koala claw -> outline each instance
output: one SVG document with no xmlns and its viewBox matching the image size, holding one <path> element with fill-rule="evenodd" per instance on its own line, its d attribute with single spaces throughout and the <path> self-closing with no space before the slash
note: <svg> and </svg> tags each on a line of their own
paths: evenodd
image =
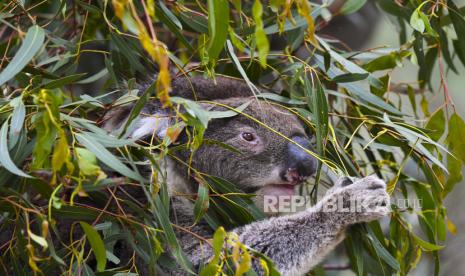
<svg viewBox="0 0 465 276">
<path fill-rule="evenodd" d="M 343 178 L 339 180 L 333 188 L 329 190 L 327 195 L 329 198 L 328 202 L 336 203 L 337 208 L 333 211 L 338 217 L 342 216 L 340 219 L 350 225 L 356 223 L 373 221 L 382 218 L 390 213 L 390 208 L 389 196 L 386 191 L 386 186 L 385 182 L 375 176 L 370 176 L 360 179 L 355 179 Z"/>
</svg>

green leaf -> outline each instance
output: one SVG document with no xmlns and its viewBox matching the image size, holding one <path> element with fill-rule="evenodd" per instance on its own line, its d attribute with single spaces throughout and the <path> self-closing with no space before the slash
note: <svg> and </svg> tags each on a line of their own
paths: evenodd
<svg viewBox="0 0 465 276">
<path fill-rule="evenodd" d="M 268 99 L 273 101 L 280 102 L 285 104 L 294 105 L 305 105 L 306 103 L 306 102 L 299 100 L 295 99 L 291 99 L 274 93 L 268 93 L 264 92 L 266 93 L 261 93 L 256 97 L 259 98 Z"/>
<path fill-rule="evenodd" d="M 101 272 L 105 270 L 107 260 L 106 256 L 106 252 L 105 245 L 102 239 L 98 233 L 92 226 L 85 222 L 80 221 L 80 224 L 83 229 L 92 249 L 97 262 L 97 271 Z"/>
<path fill-rule="evenodd" d="M 417 128 L 410 126 L 410 128 L 408 128 L 404 126 L 403 127 L 401 123 L 393 123 L 389 118 L 387 114 L 386 113 L 383 117 L 384 121 L 390 126 L 394 127 L 396 130 L 405 135 L 406 134 L 414 136 L 431 144 L 432 144 L 442 150 L 449 154 L 451 153 L 441 144 L 434 141 L 429 137 L 427 136 L 421 131 Z M 417 130 L 415 131 L 411 130 L 413 129 Z"/>
<path fill-rule="evenodd" d="M 27 30 L 26 36 L 20 48 L 15 55 L 6 68 L 0 74 L 0 86 L 17 75 L 32 59 L 41 48 L 44 42 L 45 37 L 45 33 L 43 29 L 38 25 L 34 25 Z"/>
<path fill-rule="evenodd" d="M 448 193 L 452 191 L 456 184 L 461 182 L 463 180 L 462 169 L 462 162 L 453 156 L 449 155 L 447 158 L 447 168 L 449 172 L 449 176 L 443 191 L 443 196 L 445 197 Z"/>
<path fill-rule="evenodd" d="M 229 21 L 229 4 L 227 0 L 208 0 L 208 15 L 209 36 L 208 55 L 210 60 L 216 60 L 221 52 L 223 48 L 226 41 L 228 35 Z"/>
<path fill-rule="evenodd" d="M 93 175 L 97 175 L 99 174 L 101 170 L 99 166 L 97 165 L 97 161 L 96 157 L 94 153 L 84 148 L 82 148 L 76 147 L 75 150 L 77 157 L 79 169 L 82 174 L 91 176 Z"/>
<path fill-rule="evenodd" d="M 350 61 L 342 56 L 332 49 L 331 48 L 324 40 L 319 37 L 316 36 L 318 40 L 318 41 L 325 49 L 329 54 L 331 58 L 340 63 L 345 69 L 346 70 L 351 73 L 363 74 L 370 73 L 366 70 L 365 70 L 353 62 Z M 368 78 L 368 82 L 373 86 L 379 89 L 381 88 L 382 84 L 376 77 L 371 74 L 366 78 Z M 322 66 L 320 67 L 325 68 L 325 71 L 331 71 L 326 69 L 326 66 Z M 330 77 L 335 77 L 335 75 L 331 75 Z M 324 64 L 324 61 L 321 63 Z"/>
<path fill-rule="evenodd" d="M 453 113 L 449 120 L 449 126 L 448 128 L 449 132 L 446 140 L 448 144 L 449 148 L 453 154 L 461 160 L 465 165 L 465 145 L 464 141 L 465 133 L 465 124 L 462 118 L 456 113 Z"/>
<path fill-rule="evenodd" d="M 209 119 L 228 118 L 233 117 L 237 115 L 242 112 L 250 105 L 251 101 L 247 101 L 249 102 L 246 102 L 237 107 L 230 107 L 235 109 L 231 110 L 223 111 L 208 111 L 207 113 L 207 117 L 208 115 Z"/>
<path fill-rule="evenodd" d="M 379 57 L 371 61 L 365 65 L 364 66 L 365 69 L 369 72 L 371 72 L 385 70 L 394 68 L 399 65 L 400 60 L 408 55 L 409 53 L 405 51 L 400 51 L 402 52 L 391 52 L 390 54 Z"/>
<path fill-rule="evenodd" d="M 247 75 L 247 74 L 241 65 L 240 61 L 239 60 L 236 55 L 235 55 L 233 46 L 230 40 L 227 40 L 226 45 L 227 43 L 227 48 L 230 56 L 237 69 L 241 75 L 243 79 L 244 79 L 251 90 L 253 92 L 258 91 L 258 90 L 255 86 L 250 80 Z"/>
<path fill-rule="evenodd" d="M 46 83 L 43 88 L 48 89 L 60 88 L 66 85 L 68 85 L 75 82 L 80 79 L 87 74 L 85 73 L 79 73 L 81 74 L 77 74 L 66 76 L 62 78 L 54 80 L 51 81 Z"/>
<path fill-rule="evenodd" d="M 309 101 L 309 105 L 311 105 L 311 109 L 313 112 L 313 118 L 316 125 L 317 151 L 321 156 L 324 152 L 324 146 L 328 132 L 328 106 L 322 85 L 318 80 L 314 80 L 316 83 L 311 83 L 307 77 L 305 80 L 305 87 L 307 91 L 307 97 L 310 97 Z"/>
<path fill-rule="evenodd" d="M 434 141 L 438 141 L 442 136 L 444 134 L 445 128 L 445 118 L 443 109 L 440 109 L 434 113 L 429 120 L 425 127 L 426 129 L 431 130 L 431 134 L 430 132 L 429 135 Z"/>
<path fill-rule="evenodd" d="M 224 228 L 223 227 L 219 227 L 215 232 L 213 236 L 213 250 L 215 258 L 219 259 L 221 251 L 222 248 L 224 243 L 224 239 L 226 238 L 226 232 Z"/>
<path fill-rule="evenodd" d="M 422 18 L 421 14 L 424 14 L 418 9 L 416 9 L 412 14 L 410 20 L 410 24 L 412 28 L 421 33 L 423 33 L 425 30 L 425 24 Z"/>
<path fill-rule="evenodd" d="M 209 207 L 209 189 L 207 185 L 203 184 L 199 184 L 198 186 L 197 199 L 194 205 L 194 209 L 195 223 L 198 223 L 205 213 Z"/>
<path fill-rule="evenodd" d="M 444 247 L 443 245 L 439 245 L 430 243 L 422 239 L 416 235 L 412 233 L 412 235 L 416 243 L 425 251 L 435 251 L 443 249 Z"/>
<path fill-rule="evenodd" d="M 269 52 L 269 48 L 270 48 L 268 39 L 265 32 L 262 19 L 263 13 L 263 6 L 259 0 L 255 0 L 252 9 L 253 17 L 255 24 L 255 37 L 258 50 L 259 54 L 259 61 L 262 67 L 266 67 L 267 61 L 267 57 Z"/>
<path fill-rule="evenodd" d="M 442 162 L 435 157 L 429 150 L 422 145 L 422 142 L 425 141 L 436 146 L 441 149 L 448 153 L 450 152 L 440 144 L 421 134 L 398 124 L 393 123 L 385 113 L 383 118 L 387 125 L 393 128 L 406 138 L 409 142 L 411 147 L 415 148 L 420 152 L 427 158 L 446 172 L 448 171 Z"/>
<path fill-rule="evenodd" d="M 109 151 L 93 138 L 88 135 L 84 133 L 80 133 L 76 135 L 77 140 L 90 151 L 94 153 L 99 160 L 104 163 L 115 171 L 130 178 L 143 182 L 147 182 L 139 173 L 134 171 L 130 169 L 125 165 Z"/>
<path fill-rule="evenodd" d="M 428 34 L 434 37 L 438 37 L 439 36 L 438 34 L 432 27 L 428 17 L 424 13 L 420 12 L 420 14 L 419 14 L 424 23 L 426 30 Z"/>
<path fill-rule="evenodd" d="M 357 12 L 360 9 L 366 4 L 367 0 L 346 0 L 340 11 L 341 14 L 349 14 Z"/>
<path fill-rule="evenodd" d="M 236 188 L 234 184 L 217 177 L 209 176 L 205 178 L 207 180 L 211 190 L 217 193 L 215 197 L 210 197 L 210 200 L 214 200 L 215 208 L 212 207 L 207 210 L 209 212 L 215 209 L 219 206 L 227 210 L 231 210 L 232 211 L 226 215 L 240 225 L 254 221 L 263 219 L 265 214 L 257 207 L 250 198 L 250 195 L 245 194 Z"/>
<path fill-rule="evenodd" d="M 11 159 L 8 148 L 7 136 L 8 130 L 8 120 L 6 120 L 2 126 L 2 127 L 0 131 L 0 165 L 1 165 L 6 169 L 12 173 L 23 177 L 30 178 L 32 177 L 25 173 L 17 167 Z"/>
<path fill-rule="evenodd" d="M 396 271 L 400 271 L 400 266 L 396 259 L 392 256 L 376 237 L 371 228 L 367 228 L 369 233 L 367 236 L 374 248 L 376 252 L 382 260 L 383 260 L 392 268 Z"/>
<path fill-rule="evenodd" d="M 296 30 L 302 28 L 306 28 L 308 24 L 308 21 L 303 17 L 299 15 L 296 15 L 292 21 L 291 20 L 287 20 L 284 25 L 282 29 L 282 32 L 286 32 Z M 265 28 L 264 30 L 267 35 L 273 35 L 271 34 L 281 33 L 281 31 L 280 27 L 277 23 L 272 25 Z M 313 9 L 311 13 L 311 17 L 315 19 L 321 15 L 322 11 L 323 9 L 324 11 L 323 5 L 320 5 Z"/>
<path fill-rule="evenodd" d="M 192 265 L 184 253 L 174 232 L 168 215 L 168 211 L 164 205 L 161 200 L 160 195 L 156 195 L 154 202 L 156 210 L 155 214 L 157 217 L 166 239 L 174 257 L 181 266 L 188 271 L 192 273 Z"/>
<path fill-rule="evenodd" d="M 203 16 L 202 16 L 195 12 L 190 12 L 188 9 L 187 11 L 183 11 L 179 13 L 180 18 L 184 23 L 185 21 L 185 26 L 199 33 L 206 33 L 209 31 L 207 19 Z"/>
<path fill-rule="evenodd" d="M 69 163 L 70 152 L 68 143 L 67 138 L 63 130 L 61 130 L 59 134 L 59 138 L 56 144 L 55 145 L 52 157 L 52 167 L 54 172 L 57 172 L 61 170 L 62 166 L 66 163 L 68 164 L 68 170 L 72 170 L 71 168 L 72 166 L 70 162 Z"/>
<path fill-rule="evenodd" d="M 344 74 L 336 76 L 330 81 L 333 81 L 339 83 L 343 83 L 360 81 L 366 79 L 369 75 L 369 73 L 361 73 L 363 74 L 357 73 L 346 73 L 348 74 Z"/>
<path fill-rule="evenodd" d="M 186 99 L 177 97 L 171 97 L 171 100 L 173 103 L 182 104 L 186 110 L 187 113 L 194 118 L 199 120 L 199 121 L 204 128 L 207 128 L 210 118 L 208 114 L 208 111 L 204 110 L 199 104 L 191 100 Z"/>
<path fill-rule="evenodd" d="M 109 71 L 108 70 L 107 68 L 104 68 L 98 72 L 92 76 L 91 76 L 87 78 L 76 82 L 76 83 L 81 84 L 85 84 L 92 83 L 102 78 L 107 75 Z"/>
<path fill-rule="evenodd" d="M 173 32 L 182 44 L 188 48 L 190 52 L 194 52 L 195 50 L 190 43 L 183 34 L 182 32 L 183 28 L 181 23 L 177 17 L 170 11 L 162 1 L 160 1 L 157 7 L 159 7 L 155 9 L 156 17 L 160 19 L 168 28 L 169 30 Z"/>
<path fill-rule="evenodd" d="M 345 240 L 345 246 L 347 253 L 349 256 L 351 266 L 354 271 L 359 275 L 364 275 L 365 268 L 363 260 L 363 251 L 361 242 L 363 238 L 361 235 L 362 231 L 358 229 L 353 228 L 348 230 L 350 234 Z"/>
<path fill-rule="evenodd" d="M 226 232 L 223 227 L 219 227 L 215 232 L 213 236 L 213 254 L 214 254 L 212 259 L 208 264 L 208 265 L 203 268 L 199 274 L 201 276 L 205 276 L 214 275 L 217 273 L 218 269 L 218 264 L 217 264 L 223 247 L 224 241 L 226 237 Z"/>
<path fill-rule="evenodd" d="M 23 102 L 22 96 L 19 96 L 10 101 L 10 106 L 14 107 L 13 108 L 13 111 L 11 121 L 9 137 L 10 141 L 10 148 L 11 148 L 15 145 L 18 140 L 19 135 L 23 127 L 24 122 L 26 113 L 26 108 Z"/>
<path fill-rule="evenodd" d="M 37 141 L 34 148 L 33 155 L 33 168 L 39 169 L 49 166 L 49 155 L 52 151 L 53 146 L 60 126 L 59 123 L 59 107 L 62 102 L 62 95 L 56 90 L 49 90 L 43 89 L 39 91 L 38 95 L 34 95 L 34 103 L 39 106 L 40 110 L 38 113 L 33 116 L 32 121 L 37 133 Z"/>
</svg>

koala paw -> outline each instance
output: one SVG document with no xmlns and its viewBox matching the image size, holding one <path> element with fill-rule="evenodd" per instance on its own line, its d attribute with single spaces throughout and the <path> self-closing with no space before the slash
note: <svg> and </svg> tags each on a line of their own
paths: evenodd
<svg viewBox="0 0 465 276">
<path fill-rule="evenodd" d="M 336 183 L 334 187 L 329 190 L 326 196 L 325 204 L 322 206 L 327 209 L 323 211 L 332 211 L 342 221 L 348 225 L 363 222 L 367 222 L 379 219 L 389 214 L 390 210 L 389 207 L 390 205 L 389 196 L 386 191 L 386 186 L 385 182 L 375 176 L 370 176 L 359 179 L 343 177 Z"/>
</svg>

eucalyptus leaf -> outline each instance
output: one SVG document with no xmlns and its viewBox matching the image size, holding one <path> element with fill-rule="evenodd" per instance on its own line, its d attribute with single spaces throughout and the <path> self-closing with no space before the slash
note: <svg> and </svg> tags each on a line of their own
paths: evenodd
<svg viewBox="0 0 465 276">
<path fill-rule="evenodd" d="M 42 47 L 44 42 L 45 36 L 45 32 L 39 25 L 35 25 L 30 27 L 27 32 L 23 42 L 20 48 L 4 70 L 0 74 L 0 85 L 2 85 L 9 80 L 15 77 L 34 57 Z"/>
<path fill-rule="evenodd" d="M 142 182 L 146 182 L 146 180 L 137 172 L 130 169 L 125 165 L 116 157 L 109 151 L 92 137 L 83 133 L 81 134 L 76 134 L 77 140 L 90 151 L 94 153 L 98 159 L 109 167 L 123 175 Z"/>
<path fill-rule="evenodd" d="M 97 271 L 101 272 L 101 271 L 105 270 L 106 265 L 107 261 L 105 246 L 103 242 L 103 241 L 98 233 L 92 226 L 85 222 L 81 221 L 80 224 L 85 233 L 86 236 L 92 248 L 95 257 L 97 262 Z"/>
<path fill-rule="evenodd" d="M 7 139 L 8 135 L 8 120 L 3 123 L 3 124 L 0 130 L 0 165 L 1 165 L 6 169 L 12 173 L 22 177 L 31 178 L 31 176 L 27 174 L 18 168 L 11 159 L 8 147 L 8 143 Z"/>
</svg>

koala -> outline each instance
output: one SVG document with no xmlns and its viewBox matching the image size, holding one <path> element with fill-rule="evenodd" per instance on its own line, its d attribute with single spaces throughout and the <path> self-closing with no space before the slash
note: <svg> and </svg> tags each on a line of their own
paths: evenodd
<svg viewBox="0 0 465 276">
<path fill-rule="evenodd" d="M 260 199 L 267 197 L 292 196 L 300 185 L 315 173 L 318 161 L 308 152 L 312 150 L 309 134 L 298 117 L 284 108 L 256 98 L 245 83 L 225 77 L 217 77 L 216 82 L 200 77 L 181 77 L 173 80 L 172 95 L 192 99 L 213 101 L 219 105 L 209 104 L 203 106 L 212 111 L 220 111 L 225 110 L 224 106 L 236 107 L 248 103 L 242 114 L 226 118 L 212 119 L 204 135 L 204 139 L 215 140 L 232 147 L 237 151 L 230 150 L 217 144 L 202 144 L 193 155 L 187 150 L 177 152 L 175 157 L 165 157 L 163 163 L 167 170 L 167 181 L 172 208 L 170 213 L 173 222 L 189 230 L 189 232 L 176 230 L 176 234 L 185 252 L 196 269 L 207 263 L 213 255 L 212 248 L 197 237 L 211 238 L 215 231 L 203 220 L 194 225 L 193 202 L 180 195 L 196 194 L 199 183 L 190 173 L 192 169 L 210 175 L 222 178 L 232 183 L 242 192 L 256 195 L 255 202 L 259 207 L 264 203 Z M 359 179 L 344 177 L 340 178 L 317 204 L 301 212 L 279 216 L 268 217 L 262 220 L 228 230 L 235 233 L 243 244 L 267 256 L 273 261 L 276 268 L 284 275 L 302 275 L 308 272 L 344 239 L 345 229 L 354 224 L 376 220 L 388 215 L 389 196 L 386 191 L 386 183 L 374 176 Z M 145 106 L 133 125 L 130 135 L 135 138 L 147 141 L 164 138 L 168 127 L 175 123 L 172 111 L 165 109 L 158 102 L 150 102 Z M 131 109 L 127 107 L 109 113 L 104 128 L 110 131 L 120 128 Z M 326 208 L 336 201 L 346 208 L 355 199 L 363 199 L 366 204 L 351 213 Z M 259 262 L 253 261 L 252 266 L 258 274 L 263 274 Z M 180 275 L 187 274 L 180 269 L 165 273 Z M 181 133 L 179 140 L 184 140 Z"/>
</svg>

